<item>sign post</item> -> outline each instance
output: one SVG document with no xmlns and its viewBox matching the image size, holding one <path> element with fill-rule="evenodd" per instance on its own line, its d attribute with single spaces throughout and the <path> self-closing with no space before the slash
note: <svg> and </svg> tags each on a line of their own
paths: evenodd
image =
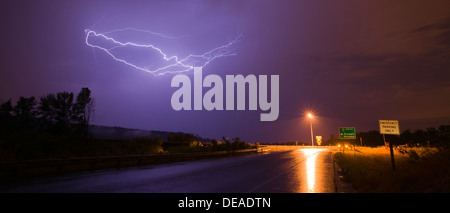
<svg viewBox="0 0 450 213">
<path fill-rule="evenodd" d="M 395 161 L 394 156 L 392 143 L 390 142 L 386 142 L 385 135 L 386 134 L 396 135 L 400 135 L 399 123 L 398 120 L 379 120 L 380 132 L 380 134 L 383 134 L 383 139 L 386 146 L 387 144 L 385 143 L 388 143 L 390 151 L 391 161 L 393 170 L 395 170 Z"/>
</svg>

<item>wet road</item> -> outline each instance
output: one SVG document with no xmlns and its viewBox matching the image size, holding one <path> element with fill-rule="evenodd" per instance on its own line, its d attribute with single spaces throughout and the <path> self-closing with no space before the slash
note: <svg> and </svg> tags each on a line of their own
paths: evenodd
<svg viewBox="0 0 450 213">
<path fill-rule="evenodd" d="M 306 148 L 294 150 L 225 158 L 211 159 L 134 168 L 67 175 L 48 179 L 31 181 L 18 186 L 0 189 L 0 192 L 82 192 L 96 192 L 119 193 L 123 192 L 142 193 L 168 193 L 175 192 L 198 193 L 231 193 L 235 192 L 242 193 L 320 193 L 324 192 L 329 193 L 335 192 L 334 173 L 331 152 L 325 149 L 316 149 Z"/>
</svg>

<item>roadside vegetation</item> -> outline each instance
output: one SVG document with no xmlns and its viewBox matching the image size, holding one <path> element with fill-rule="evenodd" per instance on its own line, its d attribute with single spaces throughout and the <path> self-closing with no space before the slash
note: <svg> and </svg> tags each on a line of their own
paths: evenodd
<svg viewBox="0 0 450 213">
<path fill-rule="evenodd" d="M 335 154 L 335 158 L 343 170 L 344 180 L 350 182 L 357 192 L 403 192 L 419 193 L 428 192 L 450 192 L 450 125 L 442 125 L 437 128 L 432 127 L 425 130 L 418 129 L 413 131 L 409 129 L 405 130 L 399 135 L 386 135 L 386 141 L 393 145 L 394 149 L 395 167 L 395 172 L 391 165 L 390 151 L 384 143 L 383 137 L 378 131 L 358 132 L 355 140 L 344 140 L 335 138 L 332 136 L 323 144 L 336 146 L 341 145 L 340 149 Z M 342 149 L 346 146 L 348 146 L 344 152 Z"/>
<path fill-rule="evenodd" d="M 226 151 L 257 148 L 259 144 L 246 143 L 237 137 L 230 140 L 224 137 L 219 141 L 209 139 L 205 140 L 197 135 L 182 132 L 168 133 L 168 137 L 164 139 L 160 137 L 141 137 L 129 139 L 107 139 L 95 138 L 89 131 L 90 122 L 95 112 L 95 102 L 91 95 L 89 88 L 82 88 L 77 95 L 70 92 L 61 92 L 45 95 L 39 98 L 31 97 L 20 97 L 15 104 L 10 100 L 0 103 L 0 163 L 26 160 L 75 158 L 86 157 L 119 156 L 170 153 L 180 153 Z"/>
<path fill-rule="evenodd" d="M 62 135 L 55 135 L 39 132 L 34 133 L 28 133 L 24 135 L 10 135 L 4 138 L 0 146 L 0 162 L 7 162 L 28 160 L 51 159 L 63 159 L 89 157 L 116 156 L 137 155 L 154 154 L 163 152 L 162 145 L 163 141 L 159 138 L 141 138 L 126 140 L 108 140 L 92 138 L 87 138 Z"/>
<path fill-rule="evenodd" d="M 191 137 L 191 134 L 179 133 L 171 133 L 168 138 L 167 146 L 166 151 L 169 153 L 180 153 L 203 152 L 228 151 L 242 150 L 245 149 L 256 149 L 260 147 L 259 143 L 248 143 L 243 141 L 238 137 L 233 138 L 231 141 L 226 137 L 222 137 L 222 141 L 212 140 L 205 142 L 200 142 L 197 137 Z M 177 139 L 176 138 L 174 142 L 175 135 L 187 135 L 188 141 L 186 138 L 182 139 Z"/>
<path fill-rule="evenodd" d="M 394 150 L 396 169 L 393 170 L 391 162 L 390 153 L 388 148 L 382 146 L 380 147 L 356 147 L 355 149 L 336 153 L 335 157 L 339 164 L 344 170 L 344 180 L 350 182 L 357 192 L 368 193 L 437 193 L 446 193 L 450 192 L 450 150 L 446 147 L 414 147 L 398 149 Z"/>
</svg>

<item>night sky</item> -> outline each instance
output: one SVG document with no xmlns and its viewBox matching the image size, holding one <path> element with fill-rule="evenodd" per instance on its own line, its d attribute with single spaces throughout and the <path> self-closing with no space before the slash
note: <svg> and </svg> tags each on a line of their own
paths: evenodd
<svg viewBox="0 0 450 213">
<path fill-rule="evenodd" d="M 250 142 L 310 141 L 309 121 L 304 116 L 308 110 L 317 116 L 313 121 L 314 133 L 328 139 L 331 134 L 337 135 L 338 127 L 356 127 L 357 131 L 378 130 L 378 119 L 399 120 L 401 130 L 423 128 L 450 123 L 450 1 L 359 1 L 191 1 L 78 1 L 45 0 L 33 1 L 7 0 L 0 3 L 1 50 L 0 67 L 0 103 L 11 98 L 14 102 L 21 96 L 41 96 L 62 91 L 78 93 L 82 87 L 89 87 L 96 102 L 93 124 L 150 130 L 191 132 L 209 138 L 237 137 Z M 86 29 L 107 32 L 130 28 L 162 33 L 172 38 L 160 42 L 153 35 L 140 31 L 111 35 L 123 42 L 136 42 L 159 45 L 170 55 L 200 54 L 225 43 L 241 34 L 240 39 L 234 46 L 235 55 L 216 59 L 203 68 L 203 75 L 217 74 L 225 81 L 225 75 L 280 75 L 280 111 L 277 121 L 263 122 L 258 119 L 262 110 L 250 111 L 174 111 L 171 106 L 171 96 L 177 89 L 170 86 L 174 74 L 155 76 L 119 62 L 104 52 L 85 45 Z M 137 60 L 138 56 L 127 55 Z M 191 70 L 188 75 L 193 78 Z"/>
</svg>

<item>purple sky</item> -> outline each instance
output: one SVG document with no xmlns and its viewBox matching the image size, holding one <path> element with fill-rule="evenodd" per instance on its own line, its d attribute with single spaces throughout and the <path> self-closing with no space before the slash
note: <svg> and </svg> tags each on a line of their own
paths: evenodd
<svg viewBox="0 0 450 213">
<path fill-rule="evenodd" d="M 337 135 L 338 127 L 355 126 L 357 131 L 378 130 L 378 119 L 399 119 L 401 130 L 450 124 L 450 2 L 446 1 L 246 1 L 62 1 L 10 1 L 0 2 L 1 46 L 0 101 L 17 100 L 19 96 L 40 96 L 61 91 L 77 92 L 83 87 L 89 87 L 96 102 L 94 124 L 151 130 L 191 132 L 206 137 L 239 137 L 250 142 L 295 141 L 310 141 L 309 123 L 304 116 L 305 110 L 313 110 L 316 117 L 313 122 L 315 135 L 323 135 L 326 140 L 331 134 Z M 217 59 L 203 68 L 203 75 L 216 74 L 225 79 L 225 75 L 280 75 L 280 111 L 278 121 L 262 122 L 258 119 L 261 111 L 174 111 L 170 101 L 175 88 L 169 87 L 173 74 L 156 77 L 113 60 L 110 56 L 85 44 L 85 29 L 89 28 L 98 32 L 107 32 L 128 27 L 149 30 L 177 37 L 174 41 L 161 44 L 169 54 L 177 55 L 198 54 L 225 43 L 241 32 L 243 36 L 236 45 L 236 55 Z M 128 37 L 121 37 L 122 41 L 149 42 L 149 34 L 141 33 Z"/>
</svg>

